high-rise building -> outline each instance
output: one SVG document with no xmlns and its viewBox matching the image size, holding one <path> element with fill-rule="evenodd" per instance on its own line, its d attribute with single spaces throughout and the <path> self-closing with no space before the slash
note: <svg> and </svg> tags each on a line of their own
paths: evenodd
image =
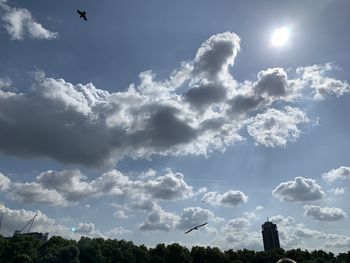
<svg viewBox="0 0 350 263">
<path fill-rule="evenodd" d="M 267 221 L 262 226 L 262 232 L 264 248 L 265 251 L 274 249 L 279 248 L 280 248 L 280 245 L 278 233 L 276 224 L 271 223 L 273 222 Z"/>
</svg>

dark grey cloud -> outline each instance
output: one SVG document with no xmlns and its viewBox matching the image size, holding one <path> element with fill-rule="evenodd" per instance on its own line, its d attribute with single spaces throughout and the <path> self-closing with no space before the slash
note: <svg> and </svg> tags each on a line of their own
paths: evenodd
<svg viewBox="0 0 350 263">
<path fill-rule="evenodd" d="M 177 109 L 170 107 L 160 107 L 154 111 L 146 122 L 144 131 L 136 132 L 131 136 L 133 142 L 141 143 L 141 141 L 145 140 L 145 147 L 154 148 L 158 148 L 158 150 L 163 150 L 167 148 L 172 145 L 184 144 L 189 142 L 197 137 L 196 130 L 191 127 L 186 121 L 179 119 L 176 115 L 178 111 Z"/>
<path fill-rule="evenodd" d="M 268 69 L 265 71 L 261 71 L 258 75 L 258 79 L 254 87 L 255 91 L 258 95 L 262 95 L 266 94 L 270 97 L 283 97 L 287 95 L 288 83 L 288 78 L 286 72 L 281 68 L 270 68 L 272 69 Z"/>
<path fill-rule="evenodd" d="M 272 191 L 272 195 L 276 198 L 280 199 L 282 201 L 298 202 L 313 201 L 319 200 L 323 198 L 325 194 L 322 190 L 321 186 L 319 186 L 315 180 L 301 177 L 296 177 L 294 181 L 290 181 L 284 182 L 279 185 Z"/>
<path fill-rule="evenodd" d="M 186 100 L 193 106 L 199 109 L 203 109 L 205 107 L 214 103 L 219 103 L 223 102 L 226 98 L 227 93 L 227 89 L 224 87 L 220 86 L 216 86 L 215 83 L 209 83 L 211 84 L 207 84 L 196 87 L 189 89 L 185 95 L 185 100 Z"/>
<path fill-rule="evenodd" d="M 304 214 L 307 216 L 313 217 L 315 219 L 321 221 L 337 221 L 343 219 L 347 217 L 347 213 L 342 210 L 341 208 L 331 207 L 323 207 L 311 205 L 305 205 L 304 208 Z"/>
<path fill-rule="evenodd" d="M 259 96 L 239 95 L 237 95 L 229 101 L 230 106 L 229 112 L 235 115 L 238 115 L 245 114 L 252 110 L 256 110 L 261 103 L 265 102 L 265 100 L 263 97 Z"/>
</svg>

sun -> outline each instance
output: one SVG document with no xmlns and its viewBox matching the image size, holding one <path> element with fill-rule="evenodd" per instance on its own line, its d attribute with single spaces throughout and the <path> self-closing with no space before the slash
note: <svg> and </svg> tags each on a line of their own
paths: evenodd
<svg viewBox="0 0 350 263">
<path fill-rule="evenodd" d="M 290 34 L 290 28 L 288 27 L 280 27 L 282 28 L 275 29 L 272 35 L 271 40 L 271 44 L 276 47 L 280 47 L 285 46 L 288 42 Z"/>
</svg>

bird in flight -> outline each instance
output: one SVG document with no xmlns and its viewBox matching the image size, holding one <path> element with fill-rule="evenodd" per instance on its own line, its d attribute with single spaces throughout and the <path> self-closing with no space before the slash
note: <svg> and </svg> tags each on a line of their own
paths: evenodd
<svg viewBox="0 0 350 263">
<path fill-rule="evenodd" d="M 77 10 L 77 12 L 80 16 L 82 18 L 86 21 L 87 21 L 86 12 L 86 11 Z"/>
<path fill-rule="evenodd" d="M 196 226 L 185 232 L 185 234 L 189 233 L 194 230 L 198 230 L 199 227 L 202 227 L 208 224 L 208 222 L 205 223 L 197 226 Z"/>
</svg>

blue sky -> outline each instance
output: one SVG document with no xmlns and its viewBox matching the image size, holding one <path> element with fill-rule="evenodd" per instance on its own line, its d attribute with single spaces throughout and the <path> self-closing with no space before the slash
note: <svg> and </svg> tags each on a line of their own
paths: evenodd
<svg viewBox="0 0 350 263">
<path fill-rule="evenodd" d="M 350 22 L 347 13 L 350 4 L 346 1 L 234 1 L 107 1 L 103 3 L 79 1 L 63 1 L 57 2 L 0 0 L 0 211 L 5 215 L 1 233 L 8 235 L 25 224 L 38 211 L 39 215 L 32 229 L 70 238 L 85 236 L 124 239 L 152 246 L 158 243 L 178 242 L 186 246 L 209 245 L 235 249 L 248 248 L 262 250 L 261 225 L 268 217 L 278 225 L 282 247 L 288 249 L 298 247 L 309 249 L 320 248 L 336 252 L 349 250 L 350 244 L 348 197 L 350 172 L 349 147 L 349 65 L 348 36 L 344 33 Z M 278 46 L 270 41 L 274 31 L 283 27 L 288 29 L 289 37 L 284 46 Z M 207 221 L 208 226 L 190 235 L 183 235 L 187 229 Z M 81 20 L 75 9 L 86 10 L 88 22 Z"/>
</svg>

